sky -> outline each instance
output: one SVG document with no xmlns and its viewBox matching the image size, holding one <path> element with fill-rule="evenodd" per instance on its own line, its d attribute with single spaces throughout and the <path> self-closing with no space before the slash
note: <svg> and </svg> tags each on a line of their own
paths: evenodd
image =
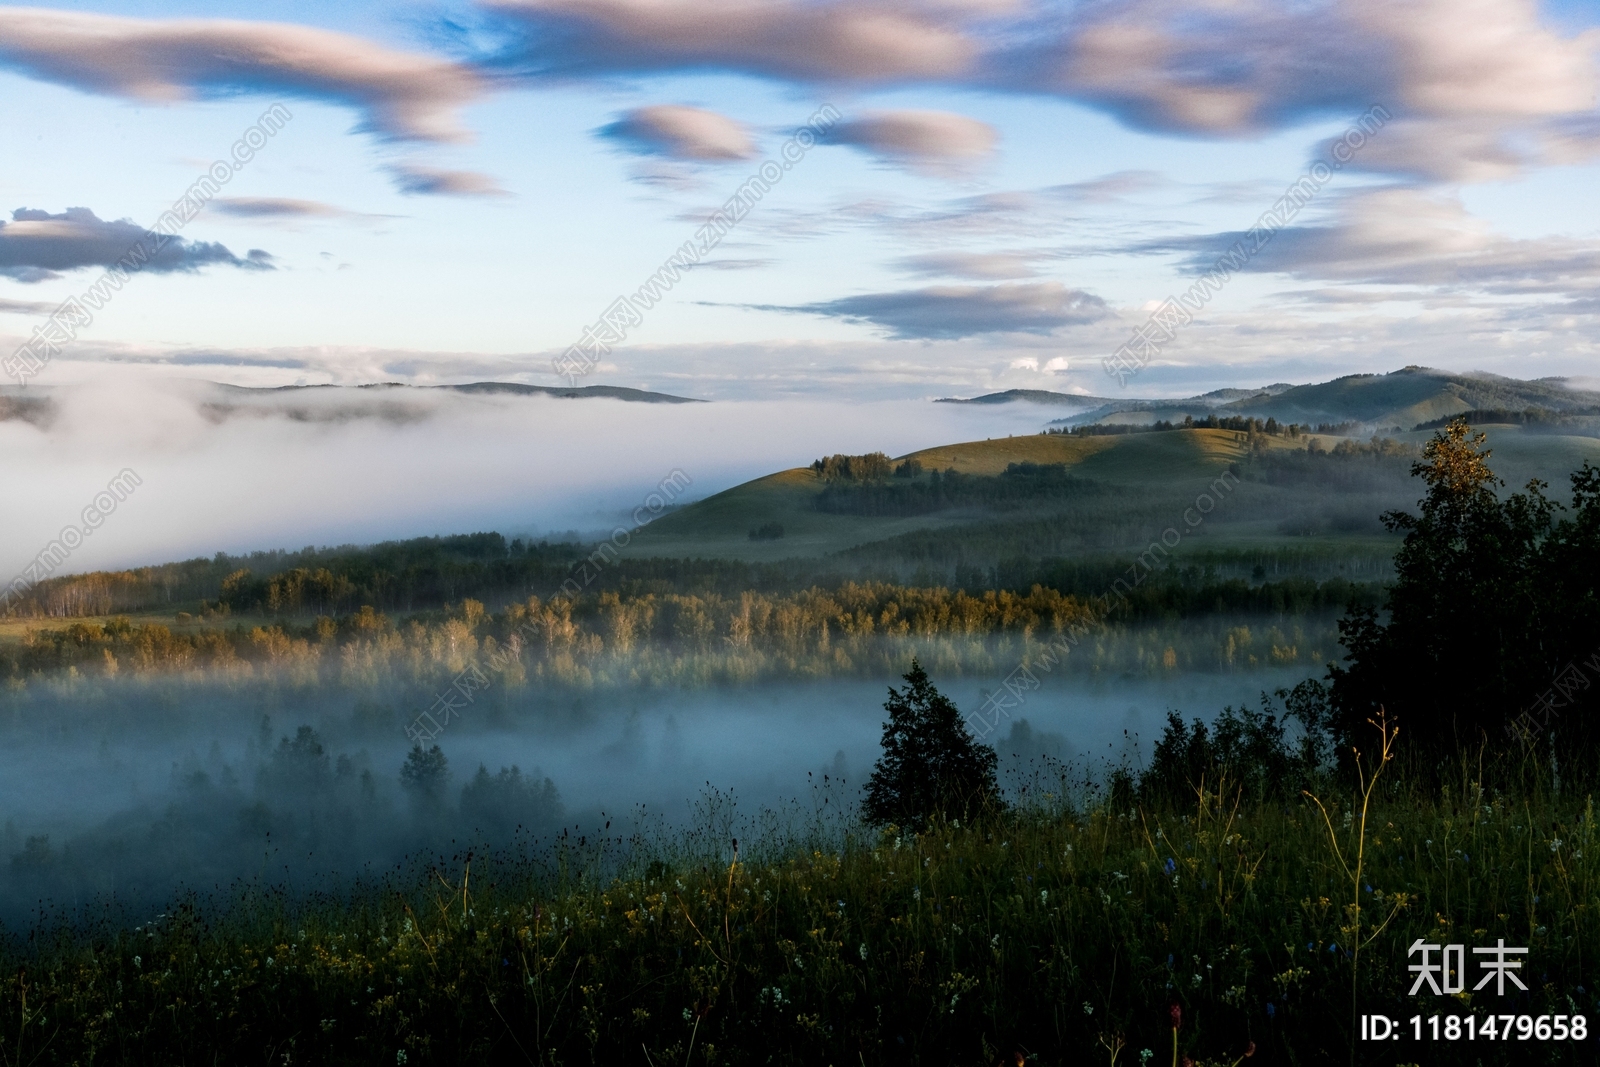
<svg viewBox="0 0 1600 1067">
<path fill-rule="evenodd" d="M 1597 329 L 1600 10 L 1590 3 L 1513 0 L 1093 0 L 495 0 L 342 4 L 149 1 L 0 8 L 0 349 L 9 354 L 126 255 L 218 160 L 228 181 L 200 191 L 171 237 L 28 381 L 32 389 L 101 379 L 106 367 L 240 384 L 508 381 L 626 385 L 712 400 L 912 400 L 1023 387 L 1100 395 L 1186 395 L 1217 386 L 1309 381 L 1412 364 L 1531 377 L 1591 374 Z M 1127 374 L 1106 365 L 1164 301 L 1188 292 L 1191 308 Z M 633 297 L 623 334 L 579 364 L 561 359 L 623 297 Z M 1231 247 L 1249 250 L 1199 291 L 1190 289 Z M 742 211 L 704 227 L 743 188 Z M 247 136 L 260 144 L 234 165 L 233 145 Z"/>
</svg>

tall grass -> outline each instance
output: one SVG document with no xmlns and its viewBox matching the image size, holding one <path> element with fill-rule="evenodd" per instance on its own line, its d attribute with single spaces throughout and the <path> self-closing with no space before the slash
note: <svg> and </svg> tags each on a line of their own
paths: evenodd
<svg viewBox="0 0 1600 1067">
<path fill-rule="evenodd" d="M 18 931 L 0 970 L 0 1063 L 295 1063 L 982 1064 L 1020 1050 L 1030 1063 L 1155 1062 L 1235 1063 L 1254 1041 L 1256 1063 L 1346 1063 L 1352 1056 L 1351 994 L 1363 1014 L 1594 1013 L 1592 965 L 1600 945 L 1600 829 L 1590 797 L 1556 789 L 1543 768 L 1463 763 L 1445 787 L 1424 788 L 1396 762 L 1366 796 L 1328 781 L 1317 792 L 1328 815 L 1306 799 L 1250 799 L 1226 778 L 1200 786 L 1188 801 L 1144 807 L 1046 775 L 1009 811 L 971 826 L 937 822 L 927 833 L 867 832 L 846 821 L 769 823 L 752 840 L 717 796 L 701 808 L 698 831 L 574 838 L 519 855 L 456 857 L 335 898 L 301 901 L 243 892 L 230 904 L 191 902 L 149 922 Z M 1437 943 L 1528 945 L 1525 994 L 1409 998 L 1406 948 L 1418 937 Z M 1512 1043 L 1405 1046 L 1406 1062 L 1593 1063 L 1593 1045 Z M 1389 920 L 1351 930 L 1351 879 L 1330 841 L 1347 857 L 1361 853 L 1356 906 Z M 1398 1063 L 1394 1049 L 1356 1047 L 1358 1062 Z"/>
</svg>

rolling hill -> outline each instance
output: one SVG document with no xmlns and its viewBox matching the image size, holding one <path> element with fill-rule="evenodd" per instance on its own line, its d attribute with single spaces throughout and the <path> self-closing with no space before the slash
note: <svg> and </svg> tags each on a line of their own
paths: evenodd
<svg viewBox="0 0 1600 1067">
<path fill-rule="evenodd" d="M 1211 414 L 1275 418 L 1281 422 L 1310 424 L 1351 422 L 1373 428 L 1410 430 L 1419 423 L 1474 410 L 1540 410 L 1561 414 L 1600 415 L 1600 393 L 1574 388 L 1567 379 L 1552 378 L 1527 381 L 1486 374 L 1459 374 L 1419 367 L 1409 367 L 1386 374 L 1356 374 L 1321 383 L 1300 385 L 1274 384 L 1254 390 L 1224 389 L 1184 399 L 1105 398 L 1031 390 L 1018 390 L 944 402 L 982 404 L 1025 402 L 1076 409 L 1074 414 L 1057 421 L 1062 425 L 1104 422 L 1147 424 L 1160 420 L 1180 421 L 1187 415 L 1198 418 Z"/>
<path fill-rule="evenodd" d="M 921 450 L 894 461 L 916 460 L 924 469 L 995 479 L 1016 464 L 1059 465 L 1078 487 L 1077 492 L 999 508 L 952 506 L 917 513 L 851 513 L 821 506 L 831 483 L 811 467 L 786 470 L 745 483 L 666 515 L 633 535 L 629 556 L 769 561 L 833 556 L 888 565 L 994 565 L 1011 558 L 1135 556 L 1168 528 L 1181 530 L 1187 551 L 1291 555 L 1321 574 L 1353 561 L 1387 560 L 1398 541 L 1378 520 L 1385 510 L 1413 507 L 1422 490 L 1409 471 L 1428 432 L 1402 432 L 1381 448 L 1332 435 L 1268 436 L 1213 429 L 1181 429 L 1110 436 L 1027 435 L 961 443 Z M 1490 426 L 1494 467 L 1513 488 L 1536 476 L 1551 484 L 1555 499 L 1565 498 L 1569 474 L 1586 462 L 1600 464 L 1600 438 L 1527 432 L 1522 426 Z M 1198 497 L 1210 491 L 1220 498 L 1215 511 L 1192 530 L 1182 520 Z M 783 528 L 781 538 L 753 539 L 750 533 L 764 526 Z M 1218 493 L 1214 485 L 1226 472 L 1238 478 Z M 1313 438 L 1319 451 L 1306 452 Z"/>
<path fill-rule="evenodd" d="M 829 483 L 811 468 L 796 468 L 747 482 L 658 519 L 633 537 L 629 554 L 678 557 L 715 557 L 756 561 L 828 555 L 917 532 L 994 523 L 996 517 L 965 508 L 911 516 L 875 516 L 825 513 L 815 507 Z M 990 477 L 999 475 L 1013 464 L 1062 465 L 1073 475 L 1108 487 L 1120 503 L 1138 505 L 1192 496 L 1246 455 L 1245 435 L 1225 430 L 1185 430 L 1114 437 L 1018 436 L 941 446 L 897 457 L 897 461 L 915 460 L 927 469 Z M 1047 504 L 1006 514 L 1007 522 L 1034 520 L 1060 510 Z M 752 540 L 748 532 L 770 522 L 783 526 L 785 536 L 775 541 Z M 1116 509 L 1099 499 L 1084 505 L 1098 513 Z M 1274 442 L 1270 447 L 1287 448 L 1289 444 Z"/>
</svg>

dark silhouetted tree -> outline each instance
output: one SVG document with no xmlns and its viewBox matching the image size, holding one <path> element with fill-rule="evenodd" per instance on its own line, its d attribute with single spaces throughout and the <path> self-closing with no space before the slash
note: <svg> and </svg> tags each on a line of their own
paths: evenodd
<svg viewBox="0 0 1600 1067">
<path fill-rule="evenodd" d="M 518 767 L 503 768 L 493 776 L 481 762 L 476 774 L 461 791 L 460 812 L 473 828 L 495 843 L 502 843 L 511 838 L 517 828 L 540 830 L 561 821 L 563 809 L 558 790 L 550 777 L 540 778 L 537 773 L 524 777 Z"/>
<path fill-rule="evenodd" d="M 442 797 L 447 786 L 449 775 L 447 758 L 437 744 L 425 751 L 420 744 L 414 744 L 400 772 L 401 786 L 418 801 L 436 801 Z"/>
<path fill-rule="evenodd" d="M 890 716 L 883 729 L 881 758 L 877 762 L 867 786 L 862 811 L 869 824 L 922 828 L 933 815 L 968 816 L 1002 805 L 996 779 L 996 752 L 971 737 L 956 707 L 933 686 L 920 664 L 914 658 L 904 691 L 889 687 L 889 697 L 884 706 Z"/>
<path fill-rule="evenodd" d="M 264 783 L 275 789 L 302 795 L 325 788 L 329 781 L 329 759 L 319 737 L 312 727 L 304 724 L 298 728 L 294 739 L 282 738 L 263 774 Z"/>
<path fill-rule="evenodd" d="M 1554 522 L 1557 506 L 1543 495 L 1544 483 L 1530 480 L 1524 492 L 1501 497 L 1502 482 L 1491 470 L 1484 436 L 1457 419 L 1434 436 L 1411 471 L 1428 486 L 1417 515 L 1392 511 L 1383 517 L 1388 529 L 1406 534 L 1395 560 L 1396 576 L 1385 597 L 1386 621 L 1372 608 L 1353 610 L 1339 623 L 1346 664 L 1331 669 L 1334 728 L 1344 750 L 1370 730 L 1365 721 L 1382 706 L 1405 725 L 1408 740 L 1430 759 L 1489 740 L 1504 743 L 1507 725 L 1549 685 L 1553 676 L 1600 640 L 1595 607 L 1596 531 L 1600 531 L 1600 488 L 1590 467 L 1573 476 L 1574 519 Z"/>
</svg>

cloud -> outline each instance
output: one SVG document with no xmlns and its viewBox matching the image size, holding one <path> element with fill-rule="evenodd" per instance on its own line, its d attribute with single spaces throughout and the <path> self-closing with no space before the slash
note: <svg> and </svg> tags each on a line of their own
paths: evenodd
<svg viewBox="0 0 1600 1067">
<path fill-rule="evenodd" d="M 285 94 L 346 104 L 363 113 L 361 128 L 393 140 L 452 141 L 467 139 L 456 112 L 483 92 L 483 78 L 466 67 L 432 57 L 390 49 L 356 36 L 283 23 L 201 19 L 156 20 L 30 8 L 0 8 L 0 64 L 41 79 L 93 93 L 150 101 L 164 101 L 243 92 Z"/>
<path fill-rule="evenodd" d="M 137 248 L 148 252 L 138 270 L 157 273 L 192 272 L 206 265 L 218 263 L 248 269 L 271 269 L 271 254 L 253 248 L 241 259 L 220 243 L 191 241 L 178 237 L 164 238 L 128 220 L 108 221 L 99 219 L 89 208 L 73 207 L 60 214 L 25 208 L 14 210 L 11 223 L 0 222 L 0 274 L 29 284 L 56 278 L 61 272 L 90 267 L 112 267 Z"/>
<path fill-rule="evenodd" d="M 659 155 L 680 160 L 723 162 L 750 159 L 756 155 L 756 148 L 747 131 L 742 125 L 716 112 L 681 105 L 656 105 L 629 110 L 617 120 L 599 131 L 604 136 L 623 143 L 636 152 Z"/>
<path fill-rule="evenodd" d="M 1092 0 L 1071 6 L 867 0 L 485 0 L 507 33 L 506 44 L 485 65 L 531 77 L 638 74 L 662 71 L 722 70 L 799 83 L 915 83 L 1058 97 L 1098 107 L 1134 128 L 1215 138 L 1249 137 L 1330 116 L 1354 116 L 1379 103 L 1397 121 L 1353 161 L 1355 167 L 1413 177 L 1475 181 L 1506 176 L 1530 165 L 1593 158 L 1600 150 L 1593 108 L 1600 81 L 1595 61 L 1600 29 L 1570 35 L 1545 24 L 1536 0 L 1321 0 L 1287 5 L 1279 0 Z M 973 120 L 931 112 L 893 112 L 849 124 L 848 142 L 900 162 L 978 158 L 992 149 L 993 132 Z"/>
<path fill-rule="evenodd" d="M 954 277 L 972 280 L 1006 280 L 1033 276 L 1036 272 L 1033 262 L 1049 257 L 1047 253 L 1021 251 L 1017 252 L 987 253 L 945 252 L 920 254 L 903 258 L 897 265 L 913 275 Z"/>
<path fill-rule="evenodd" d="M 1375 304 L 1390 300 L 1421 303 L 1431 309 L 1454 308 L 1487 316 L 1543 317 L 1552 314 L 1592 314 L 1600 308 L 1593 295 L 1600 290 L 1600 242 L 1562 237 L 1512 238 L 1496 232 L 1483 221 L 1469 214 L 1457 196 L 1396 187 L 1365 191 L 1342 198 L 1326 223 L 1284 228 L 1241 269 L 1254 273 L 1279 272 L 1303 281 L 1395 287 L 1390 292 L 1359 290 L 1293 294 L 1299 302 L 1317 304 Z M 1183 253 L 1182 268 L 1195 273 L 1204 272 L 1244 234 L 1221 233 L 1145 244 L 1142 251 Z"/>
<path fill-rule="evenodd" d="M 1246 136 L 1328 114 L 1354 115 L 1377 103 L 1402 120 L 1356 157 L 1355 166 L 1370 170 L 1472 182 L 1503 176 L 1562 151 L 1561 121 L 1592 112 L 1600 79 L 1594 62 L 1600 30 L 1566 37 L 1541 23 L 1539 5 L 1530 0 L 1352 0 L 1290 5 L 1271 0 L 1246 0 L 1198 5 L 1163 0 L 1114 0 L 1084 5 L 1063 30 L 1020 46 L 994 68 L 998 79 L 1013 89 L 1053 92 L 1098 105 L 1134 127 L 1220 137 Z M 1586 158 L 1600 145 L 1584 145 Z"/>
<path fill-rule="evenodd" d="M 1049 187 L 1044 192 L 1053 197 L 1070 201 L 1086 203 L 1109 203 L 1121 200 L 1131 194 L 1159 188 L 1172 184 L 1170 180 L 1154 171 L 1144 170 L 1126 170 L 1083 181 Z"/>
<path fill-rule="evenodd" d="M 1024 70 L 1036 83 L 1097 101 L 1134 125 L 1187 132 L 1241 134 L 1292 122 L 1311 114 L 1358 109 L 1377 102 L 1394 110 L 1429 118 L 1535 117 L 1589 110 L 1597 84 L 1592 55 L 1600 39 L 1592 32 L 1568 39 L 1540 24 L 1538 6 L 1530 0 L 1339 0 L 1329 3 L 1286 5 L 1270 0 L 1240 0 L 1199 6 L 1166 0 L 1115 0 L 1085 5 L 1055 40 L 1031 46 L 1033 64 Z"/>
<path fill-rule="evenodd" d="M 330 219 L 356 219 L 381 217 L 351 211 L 321 202 L 301 199 L 266 197 L 216 198 L 209 203 L 208 208 L 236 218 L 273 220 Z"/>
<path fill-rule="evenodd" d="M 22 301 L 7 299 L 0 299 L 0 314 L 35 315 L 43 315 L 48 314 L 56 309 L 57 305 L 46 302 Z"/>
<path fill-rule="evenodd" d="M 976 160 L 992 154 L 997 138 L 996 130 L 986 123 L 954 113 L 923 110 L 894 110 L 874 113 L 838 124 L 826 133 L 828 142 L 855 146 L 881 158 L 912 164 L 949 163 Z"/>
<path fill-rule="evenodd" d="M 415 163 L 398 163 L 390 165 L 389 169 L 401 191 L 411 195 L 445 195 L 469 197 L 494 197 L 511 195 L 491 176 L 472 171 L 440 169 Z"/>
<path fill-rule="evenodd" d="M 658 70 L 721 69 L 795 81 L 884 82 L 958 77 L 972 69 L 979 52 L 978 41 L 965 24 L 993 12 L 993 5 L 952 3 L 923 5 L 888 0 L 608 0 L 487 0 L 487 9 L 498 14 L 517 39 L 498 56 L 499 63 L 536 74 L 621 73 Z"/>
<path fill-rule="evenodd" d="M 893 337 L 901 339 L 954 339 L 989 333 L 1019 332 L 1047 333 L 1064 326 L 1089 323 L 1108 316 L 1110 311 L 1099 297 L 1052 282 L 987 286 L 938 286 L 908 291 L 862 295 L 796 307 L 768 309 L 803 312 L 876 325 L 888 329 Z"/>
<path fill-rule="evenodd" d="M 1065 357 L 1054 357 L 1046 361 L 1041 369 L 1039 359 L 1032 357 L 1025 357 L 1013 360 L 1008 364 L 1008 369 L 1017 370 L 1025 370 L 1037 373 L 1041 371 L 1051 374 L 1064 373 L 1070 369 L 1070 361 Z"/>
<path fill-rule="evenodd" d="M 704 260 L 689 265 L 684 269 L 697 270 L 738 271 L 762 269 L 773 264 L 775 260 L 768 258 L 728 258 L 730 259 Z"/>
</svg>

